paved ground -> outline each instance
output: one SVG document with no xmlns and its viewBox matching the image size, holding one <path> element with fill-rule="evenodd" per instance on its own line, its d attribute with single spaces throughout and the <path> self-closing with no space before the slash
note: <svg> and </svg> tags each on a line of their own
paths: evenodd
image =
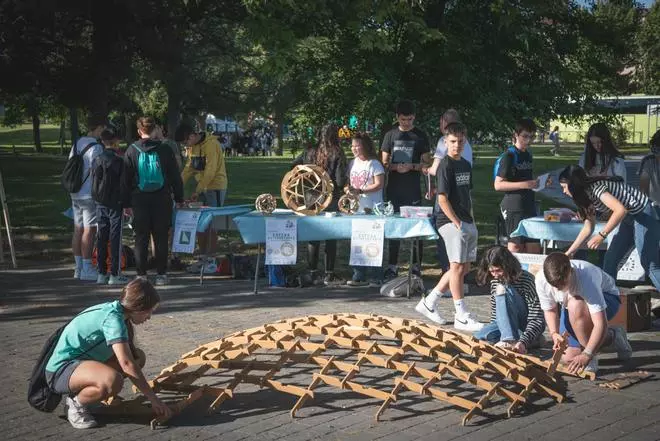
<svg viewBox="0 0 660 441">
<path fill-rule="evenodd" d="M 383 421 L 376 423 L 372 420 L 380 402 L 343 391 L 321 388 L 315 400 L 304 407 L 296 419 L 290 420 L 288 413 L 294 402 L 292 398 L 268 390 L 240 389 L 234 399 L 225 402 L 218 413 L 205 417 L 193 407 L 174 420 L 170 428 L 151 431 L 143 418 L 103 417 L 103 427 L 89 431 L 74 431 L 63 418 L 61 408 L 53 414 L 42 414 L 29 408 L 25 398 L 26 382 L 34 360 L 47 336 L 83 307 L 116 298 L 119 290 L 72 281 L 69 269 L 57 268 L 0 272 L 0 351 L 3 375 L 0 380 L 0 429 L 3 439 L 134 439 L 311 440 L 417 440 L 484 440 L 488 439 L 511 440 L 658 440 L 660 436 L 660 332 L 632 334 L 634 358 L 624 367 L 608 354 L 601 358 L 602 375 L 606 377 L 626 370 L 643 369 L 656 373 L 656 378 L 620 391 L 605 390 L 588 381 L 569 380 L 568 402 L 558 405 L 546 399 L 533 403 L 526 413 L 510 419 L 500 417 L 496 408 L 494 417 L 476 416 L 466 428 L 459 425 L 464 411 L 437 401 L 409 394 L 384 414 Z M 152 320 L 138 329 L 138 341 L 149 357 L 145 372 L 150 377 L 196 346 L 235 331 L 284 318 L 318 313 L 355 312 L 418 318 L 413 309 L 416 300 L 390 299 L 379 296 L 375 289 L 329 289 L 267 290 L 256 296 L 251 294 L 251 282 L 214 279 L 200 288 L 194 278 L 175 274 L 171 286 L 161 290 L 163 305 Z M 481 320 L 487 320 L 487 295 L 470 295 L 467 302 Z M 441 308 L 450 318 L 451 301 L 445 300 Z M 130 396 L 127 386 L 123 396 Z"/>
</svg>

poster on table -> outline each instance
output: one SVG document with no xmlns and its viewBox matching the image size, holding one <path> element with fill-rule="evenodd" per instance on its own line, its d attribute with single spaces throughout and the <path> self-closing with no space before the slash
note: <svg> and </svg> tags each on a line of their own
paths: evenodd
<svg viewBox="0 0 660 441">
<path fill-rule="evenodd" d="M 172 246 L 172 252 L 177 253 L 183 253 L 194 254 L 195 246 L 197 227 L 200 215 L 200 211 L 186 210 L 178 210 L 176 213 L 173 239 Z"/>
<path fill-rule="evenodd" d="M 295 265 L 297 257 L 297 221 L 294 219 L 286 219 L 266 218 L 266 250 L 265 265 Z"/>
<path fill-rule="evenodd" d="M 355 219 L 352 222 L 351 247 L 349 264 L 353 266 L 381 267 L 383 258 L 384 232 L 385 220 Z"/>
</svg>

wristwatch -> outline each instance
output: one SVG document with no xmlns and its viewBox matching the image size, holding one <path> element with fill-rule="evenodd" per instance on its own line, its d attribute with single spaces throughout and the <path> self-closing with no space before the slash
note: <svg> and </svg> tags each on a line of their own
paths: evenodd
<svg viewBox="0 0 660 441">
<path fill-rule="evenodd" d="M 601 231 L 598 234 L 604 239 L 606 239 L 608 235 L 608 233 L 603 233 L 605 232 Z"/>
</svg>

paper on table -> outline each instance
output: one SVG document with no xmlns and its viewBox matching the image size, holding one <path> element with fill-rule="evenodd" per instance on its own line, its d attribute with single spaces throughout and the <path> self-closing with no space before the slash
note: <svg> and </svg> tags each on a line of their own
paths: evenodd
<svg viewBox="0 0 660 441">
<path fill-rule="evenodd" d="M 550 176 L 550 172 L 539 176 L 537 177 L 538 185 L 536 188 L 532 189 L 537 192 L 545 189 L 548 184 L 548 180 Z"/>
</svg>

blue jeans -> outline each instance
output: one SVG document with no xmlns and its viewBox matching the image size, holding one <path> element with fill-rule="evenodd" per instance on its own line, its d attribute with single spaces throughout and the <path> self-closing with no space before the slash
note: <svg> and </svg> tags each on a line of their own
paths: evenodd
<svg viewBox="0 0 660 441">
<path fill-rule="evenodd" d="M 120 260 L 122 224 L 122 210 L 117 210 L 109 208 L 98 203 L 96 207 L 97 231 L 97 267 L 100 274 L 106 275 L 107 271 L 107 260 L 108 242 L 110 242 L 111 264 L 111 275 L 116 276 L 119 274 L 120 266 Z"/>
<path fill-rule="evenodd" d="M 560 307 L 561 311 L 560 316 L 560 328 L 559 333 L 562 334 L 567 330 L 569 334 L 568 343 L 568 347 L 581 347 L 581 346 L 575 335 L 574 331 L 570 323 L 568 311 L 564 308 Z M 614 317 L 618 311 L 621 305 L 621 301 L 618 293 L 603 293 L 606 306 L 606 317 L 608 321 Z"/>
<path fill-rule="evenodd" d="M 382 281 L 383 277 L 383 271 L 382 267 L 381 267 L 352 266 L 353 272 L 352 281 L 367 281 L 369 280 Z"/>
<path fill-rule="evenodd" d="M 485 325 L 481 330 L 477 331 L 473 334 L 475 338 L 493 343 L 500 341 L 517 341 L 522 333 L 527 324 L 527 319 L 528 313 L 527 306 L 522 296 L 512 287 L 506 287 L 506 293 L 503 295 L 495 295 L 496 311 L 496 321 Z"/>
<path fill-rule="evenodd" d="M 203 193 L 203 198 L 207 206 L 212 207 L 223 207 L 227 191 L 226 189 L 222 190 L 208 190 Z"/>
<path fill-rule="evenodd" d="M 659 249 L 660 239 L 660 225 L 658 209 L 649 203 L 643 211 L 635 215 L 627 215 L 620 224 L 619 228 L 610 243 L 604 259 L 603 270 L 615 279 L 618 271 L 618 266 L 627 254 L 635 247 L 640 255 L 640 262 L 655 288 L 660 290 L 660 253 Z"/>
</svg>

